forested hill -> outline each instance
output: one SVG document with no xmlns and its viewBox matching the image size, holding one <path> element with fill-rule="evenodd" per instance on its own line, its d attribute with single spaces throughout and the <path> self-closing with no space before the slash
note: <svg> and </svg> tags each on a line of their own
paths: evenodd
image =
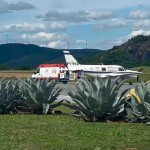
<svg viewBox="0 0 150 150">
<path fill-rule="evenodd" d="M 5 65 L 11 67 L 19 67 L 17 68 L 25 67 L 34 68 L 38 66 L 39 64 L 44 63 L 65 63 L 64 54 L 63 55 L 63 50 L 49 48 L 36 46 L 37 45 L 27 44 L 23 44 L 12 43 L 8 44 L 4 44 L 0 45 L 0 65 Z M 83 49 L 79 49 L 77 50 L 71 50 L 71 53 L 78 59 L 85 57 L 88 57 L 97 53 L 99 50 L 94 49 L 88 50 Z"/>
<path fill-rule="evenodd" d="M 97 64 L 103 62 L 101 63 L 108 64 L 116 64 L 121 65 L 127 67 L 133 67 L 137 66 L 148 65 L 150 66 L 150 36 L 144 36 L 140 35 L 140 36 L 135 37 L 129 40 L 125 43 L 119 46 L 116 46 L 111 49 L 106 51 L 103 53 L 96 54 L 96 55 L 82 61 L 86 62 L 84 63 L 92 62 L 93 64 Z"/>
<path fill-rule="evenodd" d="M 116 46 L 109 50 L 101 51 L 102 50 L 92 49 L 78 49 L 70 50 L 70 51 L 73 55 L 79 62 L 79 63 L 90 64 L 101 64 L 99 63 L 108 64 L 116 64 L 121 65 L 125 67 L 133 67 L 137 66 L 148 65 L 150 66 L 150 36 L 138 36 L 129 40 L 125 43 L 119 46 Z M 0 66 L 5 65 L 11 67 L 15 67 L 19 68 L 24 67 L 34 68 L 38 66 L 39 64 L 44 63 L 65 63 L 64 55 L 63 54 L 63 50 L 49 48 L 36 46 L 37 45 L 27 44 L 20 44 L 14 43 L 16 44 L 4 44 L 0 45 Z"/>
</svg>

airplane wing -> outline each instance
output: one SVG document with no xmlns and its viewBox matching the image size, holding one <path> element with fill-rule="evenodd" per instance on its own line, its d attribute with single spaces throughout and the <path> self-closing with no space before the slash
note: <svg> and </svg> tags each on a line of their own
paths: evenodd
<svg viewBox="0 0 150 150">
<path fill-rule="evenodd" d="M 74 66 L 76 67 L 68 67 L 68 70 L 73 71 L 71 72 L 83 71 L 83 68 L 79 66 Z"/>
</svg>

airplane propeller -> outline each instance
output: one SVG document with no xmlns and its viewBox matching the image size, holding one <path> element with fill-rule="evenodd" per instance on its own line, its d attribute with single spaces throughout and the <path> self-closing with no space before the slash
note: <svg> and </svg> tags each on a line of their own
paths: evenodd
<svg viewBox="0 0 150 150">
<path fill-rule="evenodd" d="M 140 72 L 144 70 L 145 69 L 141 68 L 137 71 Z"/>
</svg>

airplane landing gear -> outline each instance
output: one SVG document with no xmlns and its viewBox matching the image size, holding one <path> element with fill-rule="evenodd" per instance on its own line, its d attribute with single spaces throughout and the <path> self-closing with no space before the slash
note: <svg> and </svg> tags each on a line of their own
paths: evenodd
<svg viewBox="0 0 150 150">
<path fill-rule="evenodd" d="M 130 79 L 129 84 L 129 85 L 133 85 L 133 83 Z"/>
</svg>

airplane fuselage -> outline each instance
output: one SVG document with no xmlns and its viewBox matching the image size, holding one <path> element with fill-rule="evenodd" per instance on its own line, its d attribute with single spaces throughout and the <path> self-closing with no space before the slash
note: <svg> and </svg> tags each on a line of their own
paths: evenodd
<svg viewBox="0 0 150 150">
<path fill-rule="evenodd" d="M 74 72 L 75 71 L 79 71 L 83 72 L 83 74 L 93 77 L 98 77 L 102 78 L 111 77 L 109 76 L 114 77 L 121 76 L 123 78 L 129 78 L 138 77 L 136 76 L 140 73 L 139 72 L 131 70 L 125 70 L 122 66 L 116 65 L 77 65 L 73 64 L 75 65 L 68 65 L 68 69 Z"/>
<path fill-rule="evenodd" d="M 140 74 L 142 73 L 140 72 L 131 70 L 127 70 L 122 67 L 123 66 L 115 65 L 87 65 L 79 64 L 75 58 L 71 55 L 69 51 L 64 51 L 64 54 L 68 70 L 70 70 L 72 72 L 78 72 L 78 74 L 82 74 L 81 73 L 91 77 L 98 77 L 102 78 L 111 77 L 115 77 L 120 76 L 122 78 L 131 78 L 136 77 Z"/>
</svg>

